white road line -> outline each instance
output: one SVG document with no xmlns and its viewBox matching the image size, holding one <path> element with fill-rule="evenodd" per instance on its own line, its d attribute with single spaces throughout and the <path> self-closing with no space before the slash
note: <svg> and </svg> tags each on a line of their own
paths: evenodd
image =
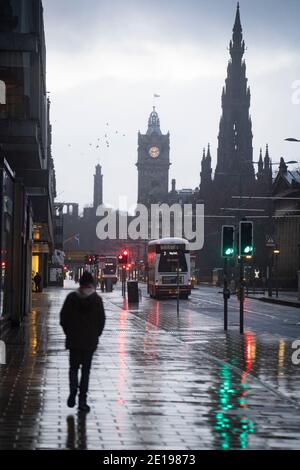
<svg viewBox="0 0 300 470">
<path fill-rule="evenodd" d="M 278 318 L 276 316 L 261 312 L 251 310 L 247 309 L 244 309 L 244 312 L 251 313 L 252 313 L 274 319 Z M 223 306 L 223 303 L 218 302 L 204 299 L 201 299 L 201 297 L 198 299 L 208 303 L 215 304 L 221 306 Z M 239 310 L 239 307 L 232 305 L 230 305 L 230 307 L 236 310 Z M 259 300 L 253 299 L 250 300 L 258 301 Z"/>
</svg>

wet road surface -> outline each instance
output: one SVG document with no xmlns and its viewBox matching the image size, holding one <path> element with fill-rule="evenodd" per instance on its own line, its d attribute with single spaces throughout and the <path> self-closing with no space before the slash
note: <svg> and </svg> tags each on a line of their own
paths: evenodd
<svg viewBox="0 0 300 470">
<path fill-rule="evenodd" d="M 216 290 L 205 288 L 194 290 L 190 300 L 180 302 L 180 315 L 176 315 L 176 299 L 158 301 L 148 298 L 143 287 L 143 299 L 138 306 L 127 305 L 118 288 L 113 293 L 103 293 L 107 318 L 106 327 L 93 361 L 90 384 L 89 402 L 92 411 L 86 416 L 66 407 L 68 393 L 68 354 L 64 347 L 64 336 L 59 324 L 59 311 L 68 289 L 53 289 L 34 295 L 34 310 L 20 330 L 11 332 L 7 340 L 7 366 L 0 366 L 0 449 L 192 449 L 296 449 L 300 447 L 300 366 L 293 365 L 291 360 L 293 339 L 300 338 L 299 309 L 263 304 L 256 300 L 246 300 L 246 333 L 242 337 L 238 332 L 238 306 L 235 299 L 230 300 L 230 330 L 226 335 L 222 330 L 222 297 Z"/>
</svg>

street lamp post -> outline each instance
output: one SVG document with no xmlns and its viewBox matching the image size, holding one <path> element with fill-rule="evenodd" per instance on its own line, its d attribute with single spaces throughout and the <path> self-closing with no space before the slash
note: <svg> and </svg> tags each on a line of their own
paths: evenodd
<svg viewBox="0 0 300 470">
<path fill-rule="evenodd" d="M 268 229 L 270 236 L 271 236 L 273 240 L 275 236 L 275 233 L 274 235 L 275 229 L 272 218 L 273 213 L 272 198 L 271 200 L 272 195 L 273 175 L 271 169 L 268 184 L 268 195 L 270 198 L 268 201 L 268 214 L 269 218 L 268 223 Z M 273 295 L 273 255 L 272 250 L 273 252 L 273 247 L 267 247 L 269 251 L 268 254 L 268 274 L 267 278 L 268 286 L 268 296 L 271 298 Z M 272 161 L 271 164 L 272 166 Z"/>
<path fill-rule="evenodd" d="M 177 315 L 179 315 L 179 308 L 180 302 L 179 304 L 180 296 L 180 279 L 179 274 L 180 272 L 179 257 L 178 255 L 177 262 L 176 270 L 177 272 L 177 281 L 176 279 L 177 285 Z"/>
<path fill-rule="evenodd" d="M 298 276 L 298 299 L 300 302 L 300 243 L 298 243 L 298 274 L 297 272 Z"/>
<path fill-rule="evenodd" d="M 277 248 L 273 250 L 273 254 L 275 259 L 275 284 L 276 298 L 278 298 L 278 257 L 280 253 L 280 250 L 276 247 Z"/>
</svg>

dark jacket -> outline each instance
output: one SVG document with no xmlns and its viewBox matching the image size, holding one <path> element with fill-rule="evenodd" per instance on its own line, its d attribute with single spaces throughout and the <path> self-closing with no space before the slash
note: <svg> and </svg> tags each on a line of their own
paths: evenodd
<svg viewBox="0 0 300 470">
<path fill-rule="evenodd" d="M 105 314 L 101 297 L 93 290 L 85 289 L 78 289 L 78 290 L 69 294 L 66 298 L 60 314 L 60 323 L 66 335 L 66 349 L 96 350 L 98 343 L 99 337 L 102 333 L 105 323 Z"/>
<path fill-rule="evenodd" d="M 41 276 L 38 274 L 36 274 L 33 279 L 35 283 L 35 284 L 39 285 L 37 284 L 41 284 L 41 280 L 42 280 Z"/>
</svg>

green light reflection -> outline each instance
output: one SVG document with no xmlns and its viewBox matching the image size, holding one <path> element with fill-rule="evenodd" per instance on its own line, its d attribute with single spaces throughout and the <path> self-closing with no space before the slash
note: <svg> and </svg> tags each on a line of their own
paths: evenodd
<svg viewBox="0 0 300 470">
<path fill-rule="evenodd" d="M 219 405 L 218 410 L 215 414 L 215 422 L 214 429 L 218 432 L 220 439 L 220 449 L 227 450 L 234 448 L 247 449 L 249 434 L 254 433 L 255 429 L 254 423 L 245 416 L 242 411 L 247 408 L 247 402 L 245 396 L 249 388 L 245 380 L 236 387 L 233 386 L 232 381 L 232 373 L 229 364 L 224 364 L 220 370 L 220 386 L 218 392 Z M 241 411 L 241 414 L 236 414 L 232 415 L 227 411 L 232 411 L 234 410 Z"/>
</svg>

